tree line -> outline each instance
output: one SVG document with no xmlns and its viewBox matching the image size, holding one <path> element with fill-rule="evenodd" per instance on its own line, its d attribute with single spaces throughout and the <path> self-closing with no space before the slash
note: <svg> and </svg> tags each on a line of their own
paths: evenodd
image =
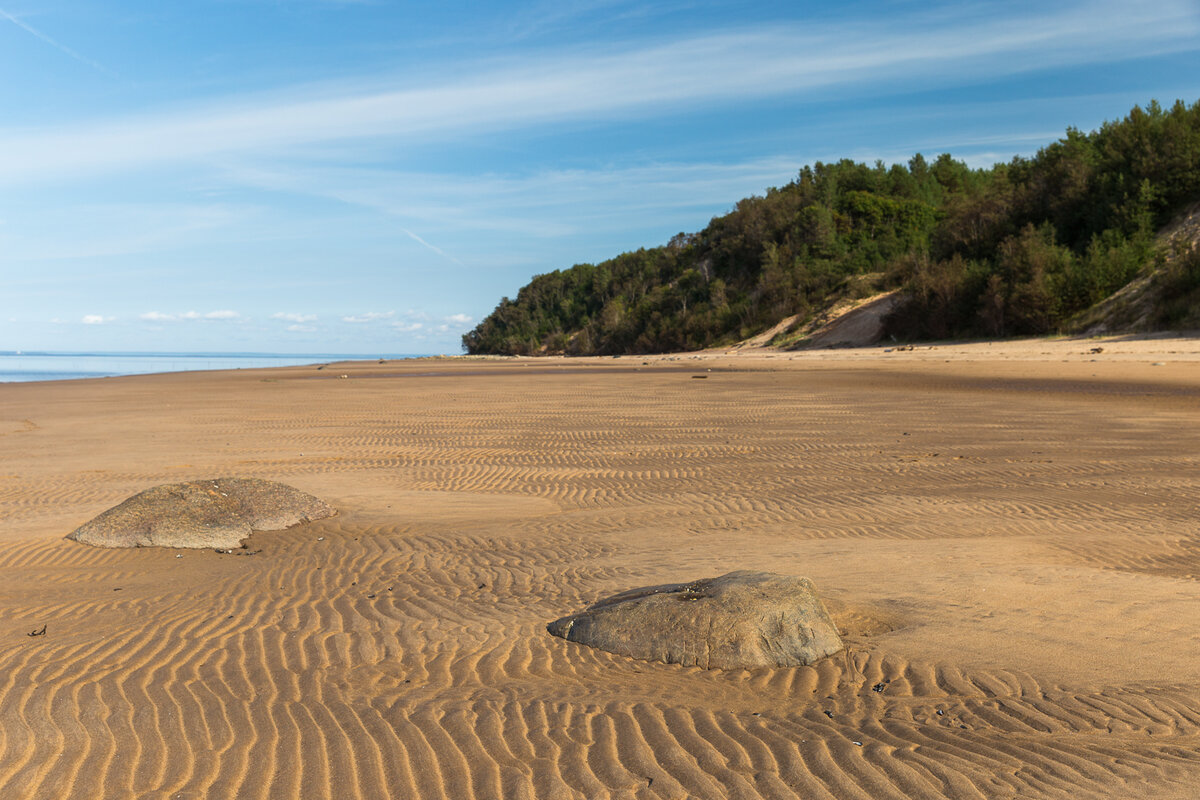
<svg viewBox="0 0 1200 800">
<path fill-rule="evenodd" d="M 537 276 L 462 338 L 468 353 L 519 354 L 609 354 L 677 351 L 715 346 L 747 338 L 788 316 L 815 314 L 864 277 L 876 289 L 902 288 L 909 299 L 888 318 L 888 333 L 900 339 L 1025 335 L 1058 332 L 1074 316 L 1120 289 L 1155 259 L 1155 232 L 1181 209 L 1200 198 L 1200 101 L 1164 109 L 1154 101 L 1088 134 L 1075 129 L 1033 155 L 975 170 L 945 153 L 930 161 L 918 153 L 905 164 L 821 163 L 803 167 L 791 183 L 742 200 L 698 233 L 676 235 L 664 246 L 624 253 L 599 264 L 583 264 Z M 1172 306 L 1162 312 L 1164 324 L 1192 313 L 1200 299 L 1200 259 L 1192 253 L 1172 263 Z"/>
</svg>

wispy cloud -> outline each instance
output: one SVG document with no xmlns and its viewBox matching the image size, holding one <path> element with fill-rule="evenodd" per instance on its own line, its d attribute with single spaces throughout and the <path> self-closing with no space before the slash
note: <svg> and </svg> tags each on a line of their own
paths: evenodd
<svg viewBox="0 0 1200 800">
<path fill-rule="evenodd" d="M 315 322 L 318 318 L 316 315 L 284 312 L 272 313 L 272 319 L 281 320 L 299 324 Z"/>
<path fill-rule="evenodd" d="M 101 315 L 89 314 L 83 316 L 81 320 L 82 324 L 91 325 L 99 325 L 114 321 L 115 321 L 116 317 L 108 317 Z"/>
<path fill-rule="evenodd" d="M 240 313 L 232 310 L 217 310 L 203 313 L 192 310 L 179 313 L 166 313 L 155 310 L 146 312 L 139 315 L 139 319 L 150 322 L 208 321 L 231 321 L 242 320 L 245 318 Z"/>
<path fill-rule="evenodd" d="M 527 7 L 523 12 L 520 8 L 509 19 L 505 30 L 506 36 L 510 40 L 530 37 L 570 28 L 583 22 L 593 24 L 608 19 L 620 19 L 664 14 L 672 8 L 671 4 L 659 2 L 652 4 L 627 0 L 545 0 Z"/>
<path fill-rule="evenodd" d="M 668 113 L 685 108 L 798 93 L 846 83 L 946 84 L 1058 66 L 1131 58 L 1196 48 L 1200 14 L 1191 0 L 1170 0 L 1139 7 L 1114 0 L 1093 0 L 1039 13 L 996 19 L 908 20 L 886 26 L 861 24 L 810 29 L 798 26 L 726 32 L 580 54 L 538 54 L 446 84 L 389 88 L 358 82 L 325 89 L 299 87 L 284 97 L 233 98 L 208 108 L 125 118 L 0 139 L 0 179 L 31 178 L 242 154 L 276 152 L 291 147 L 375 137 L 416 141 L 470 136 L 562 120 Z"/>
<path fill-rule="evenodd" d="M 389 323 L 390 328 L 401 333 L 425 335 L 431 333 L 442 334 L 455 330 L 459 330 L 474 321 L 473 317 L 464 313 L 459 313 L 443 316 L 438 316 L 425 311 L 410 309 Z"/>
<path fill-rule="evenodd" d="M 13 210 L 14 215 L 20 215 L 21 224 L 9 226 L 4 249 L 6 257 L 32 261 L 47 261 L 114 256 L 195 246 L 211 240 L 217 231 L 226 231 L 242 226 L 267 231 L 270 223 L 258 208 L 245 204 L 226 206 L 208 203 L 95 201 L 71 202 L 72 198 L 64 198 L 47 207 Z M 104 190 L 111 195 L 119 195 L 119 188 L 110 185 Z"/>
<path fill-rule="evenodd" d="M 462 262 L 448 254 L 440 248 L 430 243 L 420 236 L 406 228 L 399 229 L 406 235 L 431 251 L 454 263 L 462 265 Z"/>
<path fill-rule="evenodd" d="M 669 223 L 673 212 L 685 211 L 693 222 L 695 208 L 708 208 L 791 181 L 802 159 L 798 153 L 731 163 L 653 163 L 614 168 L 543 170 L 530 174 L 489 174 L 451 175 L 397 170 L 301 166 L 250 167 L 231 169 L 227 177 L 234 182 L 258 188 L 324 197 L 371 209 L 388 216 L 417 221 L 448 235 L 460 237 L 463 230 L 486 230 L 541 239 L 568 235 L 579 229 L 627 228 L 651 214 Z"/>
<path fill-rule="evenodd" d="M 341 318 L 343 322 L 359 324 L 391 319 L 395 316 L 395 312 L 390 311 L 386 312 L 369 312 L 357 315 L 348 315 Z"/>
<path fill-rule="evenodd" d="M 90 67 L 111 77 L 117 77 L 114 72 L 101 64 L 80 54 L 71 48 L 59 42 L 0 7 L 0 18 L 5 19 L 39 39 L 74 59 Z"/>
</svg>

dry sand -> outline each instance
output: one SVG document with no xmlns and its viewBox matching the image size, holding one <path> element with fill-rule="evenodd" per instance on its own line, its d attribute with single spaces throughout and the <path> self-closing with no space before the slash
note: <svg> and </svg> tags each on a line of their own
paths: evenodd
<svg viewBox="0 0 1200 800">
<path fill-rule="evenodd" d="M 0 386 L 0 798 L 988 798 L 1195 797 L 1200 769 L 1200 340 L 1046 341 L 927 348 L 577 360 L 431 360 Z M 719 575 L 734 569 L 763 569 L 812 577 L 847 635 L 849 653 L 806 668 L 720 672 L 632 661 L 550 637 L 544 624 L 619 589 Z M 95 514 L 154 484 L 225 475 L 278 479 L 331 501 L 340 516 L 250 540 L 255 555 L 89 548 L 62 537 Z"/>
</svg>

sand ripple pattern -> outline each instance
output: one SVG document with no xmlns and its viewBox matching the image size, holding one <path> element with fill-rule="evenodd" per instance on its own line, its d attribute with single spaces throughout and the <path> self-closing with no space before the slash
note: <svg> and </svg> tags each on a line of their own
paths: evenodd
<svg viewBox="0 0 1200 800">
<path fill-rule="evenodd" d="M 939 394 L 773 373 L 690 379 L 690 373 L 646 371 L 620 381 L 590 373 L 534 380 L 508 370 L 490 378 L 317 381 L 307 374 L 262 384 L 240 376 L 240 394 L 179 388 L 168 411 L 137 393 L 153 379 L 100 388 L 121 415 L 183 415 L 188 423 L 154 441 L 131 441 L 120 472 L 56 472 L 56 449 L 69 446 L 16 393 L 4 418 L 32 421 L 4 441 L 37 440 L 0 475 L 0 520 L 35 522 L 52 511 L 78 523 L 149 484 L 209 473 L 267 477 L 350 497 L 380 496 L 306 528 L 254 538 L 254 555 L 97 550 L 65 542 L 48 531 L 0 542 L 0 798 L 55 798 L 1001 798 L 1138 797 L 1200 785 L 1200 687 L 1171 679 L 1107 684 L 1054 681 L 1031 671 L 964 667 L 948 652 L 915 659 L 894 653 L 887 635 L 851 635 L 849 652 L 809 668 L 720 672 L 636 662 L 554 639 L 543 624 L 612 591 L 688 570 L 715 574 L 740 555 L 769 559 L 797 547 L 953 547 L 974 539 L 1040 548 L 1048 564 L 1175 580 L 1200 577 L 1198 510 L 1197 438 L 1195 414 L 1176 397 L 1149 422 L 1121 406 L 1086 424 L 1057 396 L 1040 394 L 1021 410 L 1009 397 L 952 387 Z M 532 516 L 408 514 L 384 504 L 388 490 L 482 496 L 548 499 L 559 513 Z"/>
<path fill-rule="evenodd" d="M 96 786 L 124 788 L 112 796 L 165 797 L 838 797 L 1066 797 L 1154 779 L 1183 781 L 1200 773 L 1200 705 L 1194 692 L 1164 684 L 1090 691 L 1042 684 L 1031 675 L 908 662 L 867 647 L 809 668 L 723 673 L 635 662 L 551 638 L 539 623 L 621 576 L 616 569 L 593 568 L 610 554 L 569 538 L 545 541 L 451 538 L 322 523 L 323 542 L 271 542 L 255 557 L 190 554 L 229 568 L 203 599 L 184 591 L 148 598 L 133 588 L 111 591 L 135 574 L 129 564 L 104 560 L 93 570 L 108 599 L 42 603 L 24 612 L 70 637 L 19 642 L 6 654 L 0 694 L 6 700 L 0 747 L 0 797 L 96 797 Z M 113 621 L 101 636 L 71 626 L 80 616 Z M 124 552 L 125 562 L 145 562 L 142 552 Z M 185 568 L 160 557 L 162 570 Z"/>
</svg>

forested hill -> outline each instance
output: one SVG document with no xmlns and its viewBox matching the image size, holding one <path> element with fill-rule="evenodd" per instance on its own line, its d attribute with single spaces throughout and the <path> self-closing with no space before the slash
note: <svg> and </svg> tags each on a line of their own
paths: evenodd
<svg viewBox="0 0 1200 800">
<path fill-rule="evenodd" d="M 1170 302 L 1151 314 L 1151 323 L 1167 326 L 1200 323 L 1200 250 L 1167 258 L 1155 244 L 1155 232 L 1200 195 L 1200 100 L 1190 106 L 1180 101 L 1167 110 L 1153 102 L 1088 134 L 1075 129 L 1030 157 L 975 170 L 945 154 L 930 161 L 918 154 L 905 165 L 861 164 L 849 160 L 803 167 L 794 182 L 744 200 L 696 234 L 680 234 L 663 246 L 626 253 L 596 265 L 582 264 L 535 277 L 513 300 L 507 298 L 462 341 L 468 353 L 519 354 L 617 354 L 697 349 L 745 339 L 793 314 L 812 315 L 849 294 L 899 288 L 909 297 L 888 319 L 889 334 L 901 339 L 1019 335 L 1053 333 L 1157 263 L 1171 265 L 1159 279 Z"/>
</svg>

